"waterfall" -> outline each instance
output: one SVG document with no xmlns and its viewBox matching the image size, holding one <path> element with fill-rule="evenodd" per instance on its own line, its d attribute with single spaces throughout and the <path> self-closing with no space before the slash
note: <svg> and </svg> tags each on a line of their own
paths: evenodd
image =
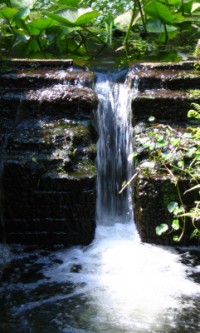
<svg viewBox="0 0 200 333">
<path fill-rule="evenodd" d="M 132 163 L 128 161 L 128 157 L 132 150 L 131 112 L 131 91 L 126 80 L 123 82 L 126 77 L 126 71 L 121 71 L 117 73 L 108 72 L 110 73 L 95 73 L 97 78 L 96 85 L 96 91 L 99 97 L 99 105 L 97 113 L 97 124 L 99 137 L 97 147 L 97 224 L 102 225 L 112 225 L 116 222 L 129 222 L 132 218 L 131 192 L 131 188 L 127 187 L 120 195 L 119 192 L 122 187 L 123 182 L 130 178 L 132 167 Z"/>
<path fill-rule="evenodd" d="M 131 190 L 129 186 L 123 193 L 119 194 L 123 182 L 128 180 L 131 176 L 133 167 L 128 158 L 132 151 L 131 100 L 137 92 L 137 79 L 131 92 L 129 88 L 127 71 L 123 71 L 116 73 L 96 73 L 96 91 L 99 97 L 99 106 L 97 114 L 97 124 L 99 137 L 97 147 L 97 225 L 95 239 L 89 246 L 75 246 L 65 249 L 53 250 L 26 248 L 15 245 L 9 249 L 0 248 L 0 278 L 2 273 L 0 288 L 0 293 L 2 301 L 0 305 L 0 332 L 6 331 L 18 333 L 26 332 L 45 333 L 49 330 L 53 333 L 150 333 L 195 333 L 200 331 L 200 324 L 198 318 L 200 311 L 200 291 L 199 278 L 200 274 L 199 255 L 193 248 L 191 253 L 173 249 L 141 243 L 132 220 Z M 5 165 L 0 161 L 0 180 Z"/>
</svg>

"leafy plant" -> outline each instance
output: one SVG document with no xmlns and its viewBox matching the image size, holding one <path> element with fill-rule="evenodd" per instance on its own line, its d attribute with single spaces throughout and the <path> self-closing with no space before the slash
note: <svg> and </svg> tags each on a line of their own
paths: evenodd
<svg viewBox="0 0 200 333">
<path fill-rule="evenodd" d="M 198 2 L 192 1 L 183 2 L 178 0 L 167 0 L 164 2 L 160 0 L 117 0 L 113 1 L 105 0 L 98 0 L 94 1 L 88 0 L 11 0 L 0 0 L 0 20 L 1 38 L 0 55 L 7 57 L 17 56 L 18 57 L 51 57 L 55 56 L 62 57 L 76 57 L 89 59 L 99 54 L 106 46 L 108 50 L 112 50 L 125 57 L 125 59 L 129 60 L 159 51 L 160 48 L 167 50 L 166 43 L 173 43 L 187 37 L 196 41 L 199 32 L 200 14 L 200 7 Z M 183 39 L 183 45 L 185 51 L 185 44 Z M 168 56 L 174 56 L 173 52 Z"/>
<path fill-rule="evenodd" d="M 156 233 L 160 236 L 166 233 L 172 234 L 173 240 L 178 242 L 183 238 L 186 229 L 187 223 L 191 222 L 193 228 L 190 237 L 200 237 L 200 202 L 195 200 L 192 208 L 187 211 L 184 201 L 184 194 L 190 191 L 196 191 L 197 195 L 200 189 L 200 132 L 199 127 L 188 127 L 185 133 L 183 133 L 172 128 L 168 125 L 152 125 L 140 134 L 136 134 L 135 138 L 137 145 L 137 149 L 138 153 L 134 152 L 129 158 L 142 158 L 142 162 L 138 163 L 135 173 L 131 179 L 121 189 L 120 194 L 140 173 L 147 176 L 160 172 L 168 177 L 175 186 L 177 193 L 177 197 L 178 201 L 174 201 L 168 202 L 167 209 L 172 218 L 171 226 L 165 223 L 160 224 L 156 228 Z M 194 185 L 184 193 L 182 193 L 179 184 L 181 179 L 186 179 L 192 184 L 197 184 Z M 193 103 L 191 104 L 195 109 L 188 112 L 188 117 L 195 116 L 195 120 L 199 122 L 198 114 L 199 116 L 200 105 Z M 154 117 L 150 117 L 150 122 L 154 121 Z"/>
</svg>

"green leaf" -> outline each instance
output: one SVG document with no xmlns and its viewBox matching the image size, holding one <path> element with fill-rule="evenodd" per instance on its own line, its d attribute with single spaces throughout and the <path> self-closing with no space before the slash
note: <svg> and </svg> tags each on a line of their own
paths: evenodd
<svg viewBox="0 0 200 333">
<path fill-rule="evenodd" d="M 166 140 L 162 140 L 158 142 L 157 141 L 156 146 L 157 148 L 161 148 L 167 146 L 168 145 L 168 141 Z"/>
<path fill-rule="evenodd" d="M 196 103 L 191 103 L 191 107 L 192 105 L 196 110 L 196 111 L 200 112 L 200 104 Z"/>
<path fill-rule="evenodd" d="M 151 122 L 155 121 L 155 117 L 154 116 L 150 116 L 148 119 L 149 122 Z"/>
<path fill-rule="evenodd" d="M 30 13 L 30 9 L 28 8 L 20 8 L 18 12 L 15 16 L 14 19 L 16 20 L 21 19 L 25 20 L 28 16 Z"/>
<path fill-rule="evenodd" d="M 155 162 L 153 161 L 146 161 L 144 162 L 139 166 L 143 169 L 154 169 L 155 165 Z"/>
<path fill-rule="evenodd" d="M 156 227 L 156 234 L 160 236 L 168 230 L 169 228 L 167 224 L 160 224 L 160 225 Z"/>
<path fill-rule="evenodd" d="M 178 238 L 180 237 L 176 235 L 174 236 L 173 237 L 173 241 L 174 241 L 178 242 L 180 238 Z"/>
<path fill-rule="evenodd" d="M 192 7 L 191 12 L 193 12 L 199 9 L 200 7 L 200 3 L 198 2 L 192 2 Z"/>
<path fill-rule="evenodd" d="M 66 5 L 64 6 L 68 5 L 66 6 L 73 8 L 77 8 L 79 4 L 81 1 L 82 0 L 60 0 L 59 3 L 61 5 Z"/>
<path fill-rule="evenodd" d="M 46 15 L 51 18 L 55 20 L 63 25 L 68 26 L 81 26 L 90 22 L 95 18 L 100 15 L 99 12 L 93 11 L 89 8 L 81 8 L 77 10 L 75 9 L 65 9 L 54 14 L 49 12 L 45 12 Z"/>
<path fill-rule="evenodd" d="M 28 27 L 32 29 L 36 29 L 40 32 L 46 30 L 48 28 L 49 28 L 55 24 L 55 20 L 54 22 L 51 18 L 41 18 L 34 20 L 28 24 Z"/>
<path fill-rule="evenodd" d="M 199 236 L 200 232 L 199 230 L 195 228 L 192 233 L 191 232 L 190 239 L 191 239 L 197 236 Z"/>
<path fill-rule="evenodd" d="M 173 211 L 176 210 L 178 207 L 178 203 L 174 201 L 171 201 L 167 206 L 168 211 L 171 213 L 175 212 Z"/>
<path fill-rule="evenodd" d="M 82 25 L 87 24 L 92 21 L 92 20 L 100 15 L 100 13 L 95 11 L 90 11 L 92 12 L 88 12 L 82 15 L 77 19 L 76 24 L 78 25 Z"/>
<path fill-rule="evenodd" d="M 180 5 L 180 0 L 167 0 L 166 2 L 167 4 L 176 6 Z"/>
<path fill-rule="evenodd" d="M 36 1 L 37 0 L 10 0 L 11 6 L 17 8 L 23 8 L 21 7 L 25 8 L 26 7 L 32 9 Z"/>
<path fill-rule="evenodd" d="M 162 22 L 158 19 L 150 19 L 152 20 L 148 20 L 146 27 L 147 27 L 147 31 L 149 32 L 156 33 L 160 34 L 161 33 L 165 34 L 165 28 L 163 23 L 162 25 Z M 177 27 L 170 25 L 166 25 L 166 30 L 167 28 L 168 33 L 171 32 L 177 31 Z"/>
<path fill-rule="evenodd" d="M 189 117 L 187 118 L 200 119 L 200 113 L 197 111 L 193 110 L 189 110 L 187 116 Z"/>
<path fill-rule="evenodd" d="M 19 10 L 17 8 L 13 8 L 5 7 L 1 9 L 0 12 L 0 18 L 5 18 L 9 20 L 11 19 L 17 14 Z"/>
<path fill-rule="evenodd" d="M 185 165 L 184 162 L 184 160 L 179 160 L 177 164 L 179 168 L 182 168 L 183 169 Z"/>
<path fill-rule="evenodd" d="M 171 11 L 168 6 L 159 1 L 155 0 L 151 0 L 144 6 L 144 10 L 146 14 L 159 20 L 164 23 L 170 23 L 173 21 L 174 17 L 173 13 Z"/>
<path fill-rule="evenodd" d="M 174 230 L 179 230 L 180 228 L 179 220 L 178 219 L 174 219 L 172 222 L 172 225 L 171 225 Z"/>
<path fill-rule="evenodd" d="M 171 137 L 170 142 L 173 146 L 177 146 L 180 142 L 181 141 L 180 138 L 172 138 Z"/>
</svg>

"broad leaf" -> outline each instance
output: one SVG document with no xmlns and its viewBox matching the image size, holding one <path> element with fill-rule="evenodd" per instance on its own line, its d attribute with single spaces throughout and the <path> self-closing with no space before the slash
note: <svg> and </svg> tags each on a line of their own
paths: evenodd
<svg viewBox="0 0 200 333">
<path fill-rule="evenodd" d="M 0 12 L 0 18 L 5 18 L 9 20 L 11 19 L 17 14 L 19 10 L 17 8 L 13 8 L 5 7 L 1 9 Z"/>
<path fill-rule="evenodd" d="M 146 14 L 157 19 L 161 20 L 161 22 L 166 23 L 171 23 L 173 20 L 174 16 L 173 14 L 167 5 L 164 4 L 159 1 L 155 0 L 151 0 L 151 1 L 147 3 L 144 7 L 144 10 Z"/>
<path fill-rule="evenodd" d="M 24 7 L 22 8 L 28 7 L 26 8 L 32 9 L 36 1 L 37 0 L 10 0 L 11 6 L 16 8 L 20 8 Z"/>
<path fill-rule="evenodd" d="M 155 33 L 165 33 L 164 23 L 163 25 L 160 20 L 156 19 L 151 19 L 153 20 L 149 20 L 147 24 L 147 28 L 148 32 Z M 170 25 L 166 25 L 166 28 L 169 34 L 169 32 L 177 31 L 177 27 Z"/>
<path fill-rule="evenodd" d="M 98 16 L 99 16 L 99 12 L 93 11 L 89 8 L 81 8 L 77 10 L 73 9 L 65 9 L 54 14 L 49 12 L 45 12 L 45 14 L 53 19 L 66 26 L 81 26 L 88 23 L 92 20 Z"/>
<path fill-rule="evenodd" d="M 83 14 L 77 19 L 76 24 L 78 25 L 82 25 L 87 24 L 92 21 L 92 20 L 100 15 L 100 13 L 95 11 L 90 11 L 92 12 L 88 12 L 84 14 Z"/>
<path fill-rule="evenodd" d="M 198 2 L 192 2 L 192 7 L 191 12 L 193 12 L 199 9 L 200 7 L 200 3 Z"/>
<path fill-rule="evenodd" d="M 14 19 L 16 20 L 21 19 L 25 20 L 28 16 L 30 13 L 30 9 L 26 7 L 27 8 L 20 8 L 18 12 L 15 16 Z"/>
<path fill-rule="evenodd" d="M 179 6 L 181 2 L 180 0 L 167 0 L 166 3 L 170 5 Z"/>
<path fill-rule="evenodd" d="M 61 5 L 65 5 L 65 6 L 73 8 L 77 8 L 79 4 L 81 1 L 82 0 L 60 0 L 59 3 Z"/>
<path fill-rule="evenodd" d="M 40 18 L 38 19 L 37 19 L 29 23 L 28 26 L 30 28 L 34 28 L 41 32 L 42 31 L 47 30 L 45 29 L 49 28 L 54 25 L 55 21 L 54 21 L 50 18 Z"/>
<path fill-rule="evenodd" d="M 181 7 L 184 13 L 189 13 L 190 14 L 192 10 L 193 1 L 189 1 L 185 2 L 186 1 L 183 2 Z"/>
</svg>

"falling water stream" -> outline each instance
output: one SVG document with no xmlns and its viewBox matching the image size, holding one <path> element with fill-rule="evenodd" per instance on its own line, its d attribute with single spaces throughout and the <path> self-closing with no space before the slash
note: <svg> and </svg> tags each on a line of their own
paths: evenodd
<svg viewBox="0 0 200 333">
<path fill-rule="evenodd" d="M 31 251 L 17 246 L 8 248 L 7 267 L 5 265 L 0 287 L 0 332 L 5 333 L 52 333 L 189 333 L 196 333 L 200 331 L 200 323 L 199 319 L 200 309 L 200 268 L 197 249 L 186 249 L 178 250 L 141 243 L 133 222 L 130 202 L 132 189 L 128 188 L 121 196 L 119 192 L 123 181 L 130 177 L 131 165 L 127 158 L 131 152 L 131 139 L 130 98 L 134 98 L 130 94 L 128 83 L 124 82 L 125 72 L 105 74 L 96 72 L 97 78 L 96 89 L 100 100 L 97 118 L 99 137 L 97 148 L 97 167 L 98 171 L 97 188 L 97 221 L 96 236 L 94 242 L 89 247 L 79 247 L 51 252 L 44 250 Z"/>
</svg>

